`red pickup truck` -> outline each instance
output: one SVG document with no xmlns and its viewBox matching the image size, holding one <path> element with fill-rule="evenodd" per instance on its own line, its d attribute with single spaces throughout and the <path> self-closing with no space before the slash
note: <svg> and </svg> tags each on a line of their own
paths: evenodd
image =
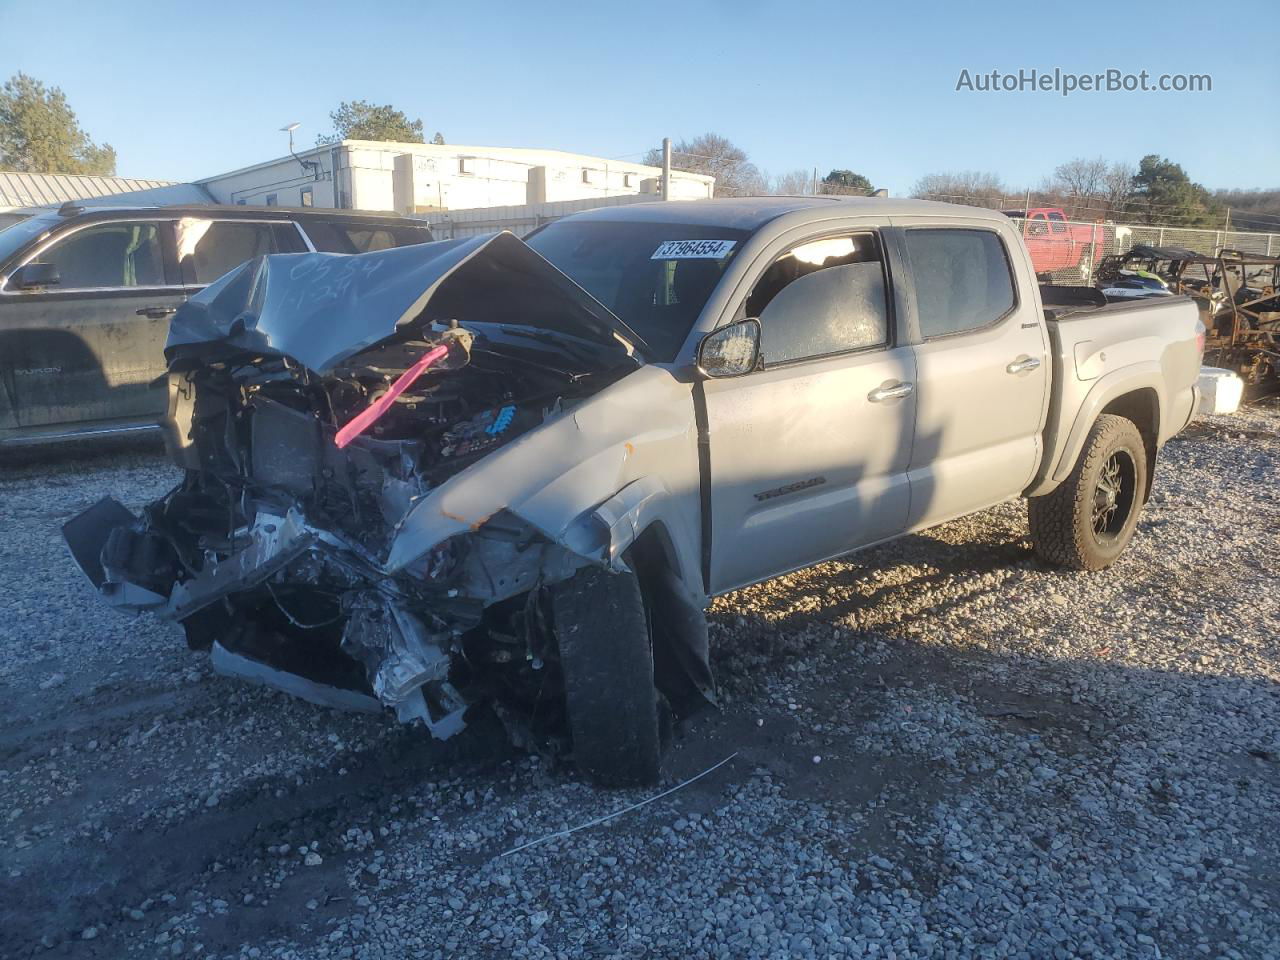
<svg viewBox="0 0 1280 960">
<path fill-rule="evenodd" d="M 1101 256 L 1103 244 L 1101 227 L 1068 222 L 1062 208 L 1042 207 L 1025 210 L 1003 210 L 1007 216 L 1021 221 L 1021 232 L 1029 252 L 1034 270 L 1038 273 L 1052 273 L 1065 270 L 1078 270 L 1082 279 L 1088 279 Z"/>
</svg>

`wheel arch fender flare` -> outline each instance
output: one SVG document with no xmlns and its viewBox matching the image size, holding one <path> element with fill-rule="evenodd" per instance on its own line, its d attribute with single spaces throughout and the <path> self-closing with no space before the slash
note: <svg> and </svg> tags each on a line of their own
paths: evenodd
<svg viewBox="0 0 1280 960">
<path fill-rule="evenodd" d="M 1080 456 L 1093 425 L 1104 412 L 1125 413 L 1116 406 L 1131 403 L 1136 405 L 1149 404 L 1153 437 L 1157 439 L 1167 406 L 1164 375 L 1159 363 L 1152 361 L 1115 371 L 1099 379 L 1087 393 L 1049 470 L 1041 472 L 1041 479 L 1027 492 L 1027 496 L 1039 496 L 1050 492 L 1067 478 Z M 1154 466 L 1155 446 L 1149 449 L 1149 468 Z M 1139 428 L 1145 435 L 1149 425 L 1140 423 Z"/>
</svg>

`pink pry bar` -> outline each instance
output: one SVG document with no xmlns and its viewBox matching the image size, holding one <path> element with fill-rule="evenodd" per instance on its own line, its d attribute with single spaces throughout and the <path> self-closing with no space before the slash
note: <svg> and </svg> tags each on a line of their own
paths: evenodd
<svg viewBox="0 0 1280 960">
<path fill-rule="evenodd" d="M 413 384 L 425 370 L 448 353 L 448 345 L 439 345 L 429 351 L 401 375 L 396 380 L 385 394 L 363 411 L 353 418 L 337 432 L 335 443 L 338 448 L 343 448 L 381 417 L 400 395 Z"/>
</svg>

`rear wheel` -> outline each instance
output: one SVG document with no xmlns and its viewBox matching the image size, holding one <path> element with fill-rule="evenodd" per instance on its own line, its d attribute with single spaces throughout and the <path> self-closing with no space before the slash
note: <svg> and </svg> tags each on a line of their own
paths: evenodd
<svg viewBox="0 0 1280 960">
<path fill-rule="evenodd" d="M 1079 459 L 1068 478 L 1052 493 L 1028 501 L 1028 515 L 1033 546 L 1038 556 L 1052 564 L 1078 570 L 1098 570 L 1110 566 L 1124 550 L 1132 538 L 1140 514 L 1147 483 L 1148 462 L 1142 437 L 1133 421 L 1114 415 L 1101 415 L 1094 424 Z"/>
<path fill-rule="evenodd" d="M 563 676 L 573 755 L 580 769 L 591 779 L 606 786 L 634 786 L 651 784 L 658 779 L 660 754 L 659 700 L 654 681 L 653 653 L 648 621 L 638 578 L 632 573 L 610 573 L 593 567 L 580 570 L 573 578 L 555 586 L 552 592 L 553 618 Z"/>
</svg>

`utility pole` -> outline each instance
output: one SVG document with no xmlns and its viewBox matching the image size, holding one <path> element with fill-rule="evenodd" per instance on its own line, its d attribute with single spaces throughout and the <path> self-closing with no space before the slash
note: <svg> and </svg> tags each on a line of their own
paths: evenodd
<svg viewBox="0 0 1280 960">
<path fill-rule="evenodd" d="M 670 187 L 672 172 L 672 145 L 670 137 L 664 137 L 662 145 L 662 165 L 661 198 L 664 201 L 670 200 Z"/>
<path fill-rule="evenodd" d="M 1230 226 L 1231 208 L 1227 206 L 1226 210 L 1224 228 L 1224 234 L 1230 230 Z M 1225 235 L 1224 237 L 1224 243 L 1225 241 Z"/>
<path fill-rule="evenodd" d="M 818 168 L 815 166 L 813 170 L 813 195 L 818 195 Z"/>
</svg>

